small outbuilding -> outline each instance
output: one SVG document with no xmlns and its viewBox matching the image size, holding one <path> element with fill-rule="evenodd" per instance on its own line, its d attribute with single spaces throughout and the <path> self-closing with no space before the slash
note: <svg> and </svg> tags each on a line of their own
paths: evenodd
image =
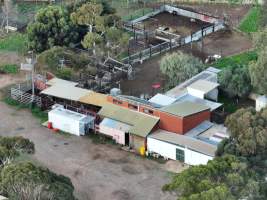
<svg viewBox="0 0 267 200">
<path fill-rule="evenodd" d="M 207 98 L 212 100 L 217 101 L 218 97 L 218 88 L 219 84 L 217 83 L 206 80 L 199 80 L 197 81 L 196 81 L 187 87 L 188 94 L 189 94 L 196 97 L 203 99 Z"/>
<path fill-rule="evenodd" d="M 106 135 L 110 136 L 119 143 L 130 147 L 136 151 L 136 152 L 140 152 L 140 148 L 145 148 L 146 144 L 146 139 L 147 135 L 151 133 L 151 131 L 155 128 L 159 121 L 159 118 L 154 116 L 143 113 L 125 108 L 112 104 L 108 104 L 103 107 L 98 113 L 100 117 L 104 118 L 99 127 L 99 132 Z"/>
<path fill-rule="evenodd" d="M 166 158 L 174 160 L 178 160 L 187 164 L 192 165 L 206 164 L 210 160 L 214 158 L 217 147 L 216 145 L 213 145 L 197 139 L 183 135 L 177 134 L 160 129 L 149 135 L 147 139 L 147 149 L 149 153 L 155 153 L 160 155 Z"/>
<path fill-rule="evenodd" d="M 69 133 L 77 136 L 84 135 L 89 132 L 90 129 L 94 129 L 94 123 L 95 117 L 91 116 L 88 116 L 80 113 L 74 112 L 70 110 L 64 109 L 64 107 L 59 105 L 60 106 L 53 106 L 53 108 L 48 114 L 48 122 L 50 122 L 53 128 L 61 130 L 61 131 Z"/>
</svg>

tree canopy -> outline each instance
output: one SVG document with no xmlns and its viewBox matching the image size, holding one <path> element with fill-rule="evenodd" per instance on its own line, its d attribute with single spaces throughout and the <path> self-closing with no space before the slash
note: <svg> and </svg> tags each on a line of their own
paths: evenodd
<svg viewBox="0 0 267 200">
<path fill-rule="evenodd" d="M 73 195 L 74 188 L 69 178 L 65 177 L 61 175 L 57 175 L 45 168 L 37 166 L 29 162 L 25 161 L 15 161 L 16 156 L 17 158 L 22 153 L 26 153 L 30 154 L 34 153 L 34 144 L 29 140 L 22 137 L 0 137 L 0 190 L 2 194 L 10 199 L 23 199 L 27 200 L 38 199 L 47 200 L 51 199 L 64 200 L 74 200 L 75 198 Z"/>
<path fill-rule="evenodd" d="M 51 199 L 64 200 L 74 200 L 75 198 L 73 195 L 74 188 L 69 178 L 59 175 L 53 173 L 47 169 L 40 167 L 36 166 L 29 162 L 22 162 L 18 163 L 10 164 L 3 168 L 0 174 L 1 182 L 1 189 L 5 195 L 6 195 L 11 199 L 40 199 L 47 200 Z"/>
<path fill-rule="evenodd" d="M 262 94 L 267 94 L 267 81 L 266 83 L 267 77 L 267 47 L 266 47 L 258 53 L 258 57 L 257 61 L 250 64 L 249 68 L 249 72 L 251 77 L 251 81 L 253 86 L 256 91 Z"/>
<path fill-rule="evenodd" d="M 259 197 L 259 199 L 264 199 L 259 193 L 259 188 L 257 184 L 257 177 L 255 173 L 249 168 L 247 164 L 242 162 L 236 157 L 232 155 L 226 155 L 228 156 L 218 157 L 211 161 L 209 161 L 207 165 L 194 166 L 174 176 L 172 182 L 168 184 L 163 187 L 164 190 L 172 190 L 176 191 L 179 195 L 179 199 L 184 200 L 226 200 L 248 199 L 251 195 L 254 197 Z"/>
<path fill-rule="evenodd" d="M 71 14 L 71 18 L 73 22 L 81 26 L 86 26 L 88 30 L 86 34 L 81 42 L 82 46 L 87 49 L 93 49 L 94 54 L 96 54 L 96 47 L 100 48 L 103 52 L 106 48 L 108 51 L 112 50 L 116 56 L 116 52 L 120 53 L 128 43 L 129 38 L 128 34 L 123 32 L 120 28 L 120 18 L 113 13 L 109 14 L 110 9 L 107 2 L 103 3 L 98 3 L 91 1 L 92 2 L 87 2 L 82 5 L 78 8 Z"/>
<path fill-rule="evenodd" d="M 237 96 L 243 98 L 241 97 L 246 97 L 250 92 L 252 87 L 249 72 L 247 67 L 245 66 L 234 66 L 232 65 L 223 70 L 219 75 L 219 82 L 221 87 L 229 96 L 230 97 L 235 97 Z"/>
<path fill-rule="evenodd" d="M 183 52 L 177 52 L 179 53 L 174 53 L 164 56 L 160 62 L 160 69 L 163 74 L 165 74 L 168 78 L 169 87 L 174 86 L 190 78 L 204 69 L 204 65 L 202 63 L 199 59 L 187 54 L 181 53 Z"/>
<path fill-rule="evenodd" d="M 231 134 L 231 136 L 228 142 L 226 150 L 232 150 L 228 152 L 236 155 L 249 157 L 252 156 L 264 156 L 267 152 L 267 109 L 263 109 L 261 112 L 256 112 L 254 108 L 248 108 L 246 109 L 241 109 L 229 116 L 226 120 L 225 124 Z"/>
<path fill-rule="evenodd" d="M 41 52 L 45 50 L 49 49 L 54 46 L 71 46 L 78 42 L 80 38 L 79 37 L 78 27 L 71 21 L 69 15 L 64 8 L 57 6 L 47 6 L 47 7 L 39 10 L 36 15 L 34 22 L 28 25 L 27 30 L 29 43 L 29 47 L 37 52 Z"/>
</svg>

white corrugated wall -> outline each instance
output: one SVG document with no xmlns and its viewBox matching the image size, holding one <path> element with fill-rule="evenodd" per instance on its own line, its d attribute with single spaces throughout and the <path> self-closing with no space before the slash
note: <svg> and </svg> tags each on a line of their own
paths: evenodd
<svg viewBox="0 0 267 200">
<path fill-rule="evenodd" d="M 147 149 L 149 152 L 153 152 L 159 154 L 164 157 L 174 160 L 176 160 L 176 149 L 179 149 L 184 150 L 185 156 L 185 161 L 183 161 L 187 164 L 192 165 L 206 164 L 208 161 L 213 159 L 213 157 L 185 148 L 165 142 L 152 138 L 148 137 L 147 142 Z"/>
</svg>

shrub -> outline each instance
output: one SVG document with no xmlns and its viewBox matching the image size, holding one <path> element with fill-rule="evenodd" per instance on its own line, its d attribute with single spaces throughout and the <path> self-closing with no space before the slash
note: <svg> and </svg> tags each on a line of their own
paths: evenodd
<svg viewBox="0 0 267 200">
<path fill-rule="evenodd" d="M 18 66 L 14 64 L 8 64 L 0 66 L 0 73 L 13 74 L 19 73 L 18 72 Z"/>
<path fill-rule="evenodd" d="M 22 53 L 26 51 L 27 47 L 26 42 L 27 44 L 27 36 L 25 34 L 17 33 L 13 33 L 15 34 L 11 34 L 5 38 L 1 39 L 0 40 L 0 51 L 17 51 Z"/>
<path fill-rule="evenodd" d="M 73 70 L 69 68 L 63 68 L 58 70 L 57 69 L 56 76 L 58 77 L 66 80 L 70 80 L 73 72 Z"/>
<path fill-rule="evenodd" d="M 7 148 L 5 149 L 11 150 L 13 149 L 19 151 L 23 153 L 34 153 L 35 149 L 33 141 L 32 143 L 29 139 L 24 138 L 20 136 L 16 136 L 18 137 L 0 137 L 0 146 Z"/>
<path fill-rule="evenodd" d="M 45 51 L 39 56 L 38 61 L 42 63 L 47 65 L 50 69 L 55 70 L 59 67 L 60 63 L 59 63 L 61 59 L 63 59 L 67 62 L 64 62 L 71 68 L 76 69 L 80 69 L 85 67 L 90 61 L 87 56 L 87 55 L 82 54 L 78 54 L 66 48 L 60 47 L 54 47 L 50 49 L 46 51 Z"/>
</svg>

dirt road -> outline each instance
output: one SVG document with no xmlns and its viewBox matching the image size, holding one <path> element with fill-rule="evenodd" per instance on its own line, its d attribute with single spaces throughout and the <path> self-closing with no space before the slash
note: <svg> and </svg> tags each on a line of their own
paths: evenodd
<svg viewBox="0 0 267 200">
<path fill-rule="evenodd" d="M 148 160 L 124 151 L 120 150 L 117 146 L 94 144 L 89 138 L 58 134 L 56 134 L 41 126 L 38 120 L 33 117 L 27 110 L 17 110 L 0 101 L 0 135 L 5 136 L 12 136 L 19 135 L 28 138 L 34 142 L 36 147 L 36 152 L 33 156 L 38 162 L 56 172 L 64 175 L 70 177 L 75 187 L 75 195 L 81 200 L 149 200 L 169 200 L 176 199 L 172 194 L 161 192 L 161 187 L 170 181 L 171 175 L 163 168 L 168 167 L 166 164 L 160 164 L 154 161 Z"/>
</svg>

